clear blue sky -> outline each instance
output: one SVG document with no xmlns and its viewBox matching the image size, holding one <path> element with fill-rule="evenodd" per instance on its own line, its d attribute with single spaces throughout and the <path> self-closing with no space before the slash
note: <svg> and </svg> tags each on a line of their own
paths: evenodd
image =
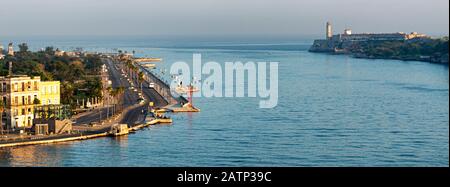
<svg viewBox="0 0 450 187">
<path fill-rule="evenodd" d="M 400 31 L 409 32 L 415 31 L 428 34 L 449 35 L 449 0 L 443 0 L 94 0 L 0 0 L 0 37 L 15 35 L 21 36 L 38 35 L 255 35 L 297 35 L 322 34 L 326 20 L 332 21 L 335 32 L 341 32 L 346 28 L 352 28 L 354 32 L 396 32 Z"/>
</svg>

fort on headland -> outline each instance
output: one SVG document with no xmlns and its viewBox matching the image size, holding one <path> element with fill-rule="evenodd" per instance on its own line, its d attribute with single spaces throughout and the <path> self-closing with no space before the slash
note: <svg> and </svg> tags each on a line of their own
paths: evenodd
<svg viewBox="0 0 450 187">
<path fill-rule="evenodd" d="M 332 26 L 330 22 L 326 22 L 326 38 L 315 40 L 309 51 L 314 52 L 336 54 L 348 54 L 357 58 L 380 59 L 389 59 L 404 60 L 421 61 L 444 64 L 448 64 L 449 60 L 448 45 L 448 36 L 440 38 L 433 38 L 424 34 L 420 34 L 416 32 L 406 33 L 402 32 L 390 33 L 362 33 L 354 34 L 351 29 L 345 29 L 343 33 L 333 35 Z"/>
<path fill-rule="evenodd" d="M 359 47 L 362 42 L 377 41 L 405 41 L 415 39 L 430 39 L 430 37 L 424 34 L 420 34 L 416 32 L 413 32 L 408 34 L 403 32 L 391 33 L 360 33 L 354 34 L 351 29 L 345 29 L 343 33 L 333 35 L 332 26 L 330 22 L 326 22 L 326 39 L 321 39 L 315 40 L 309 51 L 312 52 L 320 52 L 343 53 L 348 53 Z"/>
</svg>

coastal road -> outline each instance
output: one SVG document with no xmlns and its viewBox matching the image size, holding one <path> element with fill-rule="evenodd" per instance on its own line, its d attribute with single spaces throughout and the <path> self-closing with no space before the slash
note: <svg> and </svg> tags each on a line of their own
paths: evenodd
<svg viewBox="0 0 450 187">
<path fill-rule="evenodd" d="M 154 106 L 157 107 L 163 107 L 168 105 L 169 104 L 155 89 L 151 88 L 149 88 L 149 82 L 146 80 L 144 80 L 142 88 L 144 90 L 142 90 L 147 99 L 151 102 L 154 102 Z M 140 66 L 137 67 L 142 69 L 141 70 L 145 71 L 146 74 L 151 74 L 151 72 L 147 70 Z M 156 84 L 163 84 L 162 80 L 157 82 L 154 83 Z M 138 83 L 135 84 L 138 85 Z"/>
<path fill-rule="evenodd" d="M 150 88 L 143 86 L 143 92 L 149 102 L 154 102 L 154 106 L 159 108 L 168 105 L 168 103 L 155 89 L 151 88 Z M 147 81 L 146 83 L 145 81 L 144 85 L 148 85 Z"/>
<path fill-rule="evenodd" d="M 116 67 L 110 59 L 105 59 L 105 63 L 108 68 L 109 77 L 112 83 L 112 88 L 116 88 L 121 86 L 125 88 L 123 100 L 123 108 L 136 104 L 138 97 L 137 93 L 129 89 L 131 85 Z M 108 111 L 109 111 L 109 116 L 113 115 L 112 114 L 112 106 L 108 110 L 106 107 L 99 109 L 95 109 L 88 114 L 82 116 L 77 119 L 75 124 L 88 124 L 91 122 L 98 122 L 100 119 L 100 115 L 104 120 Z M 125 115 L 124 122 L 133 123 L 137 120 L 139 113 L 136 113 L 136 111 L 129 111 L 134 113 Z M 122 106 L 119 106 L 115 108 L 122 108 Z"/>
<path fill-rule="evenodd" d="M 135 91 L 131 89 L 131 85 L 127 80 L 122 74 L 120 70 L 113 63 L 110 59 L 107 59 L 107 63 L 106 64 L 108 67 L 110 78 L 112 82 L 112 88 L 116 88 L 121 86 L 125 88 L 124 96 L 123 98 L 124 108 L 127 107 L 131 106 L 136 104 L 139 97 Z M 142 112 L 143 106 L 139 106 L 130 110 L 125 113 L 123 118 L 120 123 L 125 123 L 130 125 L 134 125 L 137 120 L 138 120 L 139 116 Z"/>
<path fill-rule="evenodd" d="M 127 112 L 122 119 L 121 123 L 126 123 L 130 125 L 134 125 L 134 123 L 138 120 L 139 116 L 148 104 L 150 102 L 154 102 L 154 107 L 162 107 L 168 104 L 166 100 L 155 90 L 152 88 L 148 88 L 149 83 L 144 81 L 142 89 L 143 94 L 146 99 L 146 105 L 135 108 Z M 126 89 L 124 97 L 124 101 L 125 107 L 130 106 L 135 104 L 139 98 L 136 92 L 130 89 L 131 85 L 124 76 L 122 76 L 120 69 L 113 64 L 111 60 L 108 60 L 107 63 L 111 79 L 113 83 L 113 88 L 117 87 L 122 86 Z M 134 84 L 139 91 L 139 83 L 134 82 Z"/>
<path fill-rule="evenodd" d="M 131 89 L 131 85 L 128 81 L 122 74 L 120 69 L 115 65 L 111 59 L 106 59 L 105 62 L 108 68 L 109 77 L 112 82 L 112 87 L 116 88 L 121 86 L 125 88 L 123 100 L 123 108 L 125 108 L 136 104 L 139 97 L 137 93 Z M 126 112 L 120 123 L 126 123 L 130 125 L 134 125 L 139 118 L 139 116 L 148 104 L 150 102 L 154 102 L 154 107 L 164 107 L 169 103 L 154 89 L 148 87 L 149 83 L 150 82 L 144 81 L 142 89 L 144 97 L 146 98 L 146 104 L 132 109 Z M 101 114 L 104 119 L 106 116 L 107 111 L 106 107 L 101 109 L 97 109 L 88 114 L 76 119 L 76 124 L 87 124 L 91 122 L 99 121 Z M 139 91 L 139 83 L 135 82 L 136 87 Z M 112 110 L 110 109 L 110 115 L 112 114 Z"/>
</svg>

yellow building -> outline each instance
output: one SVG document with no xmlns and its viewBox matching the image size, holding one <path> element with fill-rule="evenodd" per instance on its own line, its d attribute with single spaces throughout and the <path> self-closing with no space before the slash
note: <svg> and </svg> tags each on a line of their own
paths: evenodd
<svg viewBox="0 0 450 187">
<path fill-rule="evenodd" d="M 3 100 L 5 108 L 4 112 L 5 114 L 6 126 L 9 128 L 28 128 L 33 126 L 34 109 L 37 99 L 40 101 L 40 105 L 60 105 L 60 81 L 41 81 L 39 76 L 31 78 L 32 77 L 18 75 L 19 76 L 0 77 L 0 89 Z"/>
<path fill-rule="evenodd" d="M 39 93 L 38 97 L 41 103 L 41 105 L 59 105 L 60 103 L 60 82 L 58 81 L 44 81 L 39 83 Z"/>
<path fill-rule="evenodd" d="M 32 78 L 27 76 L 12 76 L 10 77 L 0 77 L 0 88 L 5 108 L 4 112 L 5 114 L 6 125 L 10 128 L 16 128 L 31 127 L 33 122 L 33 114 L 34 106 L 33 101 L 38 98 L 39 92 L 39 87 L 40 77 L 36 77 Z"/>
</svg>

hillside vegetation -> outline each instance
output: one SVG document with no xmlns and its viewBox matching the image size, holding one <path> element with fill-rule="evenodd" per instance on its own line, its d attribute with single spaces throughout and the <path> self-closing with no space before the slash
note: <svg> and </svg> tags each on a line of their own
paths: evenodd
<svg viewBox="0 0 450 187">
<path fill-rule="evenodd" d="M 47 81 L 54 80 L 61 81 L 61 100 L 63 104 L 71 104 L 77 99 L 97 97 L 101 97 L 101 92 L 102 86 L 100 78 L 98 74 L 102 64 L 100 56 L 94 55 L 89 55 L 81 57 L 70 57 L 66 55 L 60 56 L 55 56 L 55 51 L 53 47 L 47 47 L 44 51 L 33 52 L 29 51 L 27 44 L 20 44 L 19 49 L 14 56 L 6 56 L 4 60 L 0 60 L 0 76 L 4 76 L 8 75 L 8 62 L 13 62 L 13 73 L 17 75 L 40 76 L 42 81 Z"/>
</svg>

